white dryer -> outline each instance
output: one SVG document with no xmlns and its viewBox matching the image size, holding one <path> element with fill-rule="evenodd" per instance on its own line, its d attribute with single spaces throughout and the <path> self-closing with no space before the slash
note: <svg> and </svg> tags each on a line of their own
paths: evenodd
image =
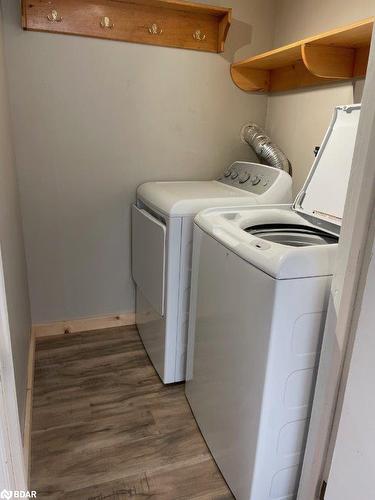
<svg viewBox="0 0 375 500">
<path fill-rule="evenodd" d="M 237 207 L 210 209 L 202 212 L 195 218 L 191 304 L 188 349 L 186 394 L 198 424 L 209 447 L 229 486 L 238 500 L 293 500 L 296 496 L 302 463 L 318 360 L 338 242 L 361 106 L 337 107 L 332 122 L 306 182 L 293 206 Z"/>
<path fill-rule="evenodd" d="M 137 191 L 137 200 L 132 209 L 132 272 L 136 287 L 136 321 L 143 343 L 156 370 L 164 383 L 173 383 L 185 380 L 187 334 L 190 293 L 190 284 L 193 226 L 193 218 L 200 210 L 215 206 L 240 205 L 254 205 L 267 203 L 291 203 L 291 177 L 286 172 L 255 163 L 234 162 L 219 179 L 211 181 L 161 182 L 152 182 L 141 185 Z"/>
</svg>

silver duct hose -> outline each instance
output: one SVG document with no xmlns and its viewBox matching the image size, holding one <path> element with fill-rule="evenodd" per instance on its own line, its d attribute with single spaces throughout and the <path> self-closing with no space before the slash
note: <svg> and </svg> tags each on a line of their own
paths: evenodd
<svg viewBox="0 0 375 500">
<path fill-rule="evenodd" d="M 285 171 L 291 174 L 291 165 L 288 159 L 282 150 L 275 144 L 271 140 L 266 134 L 264 130 L 254 123 L 252 123 L 244 126 L 241 132 L 241 136 L 244 142 L 251 146 L 262 163 Z"/>
</svg>

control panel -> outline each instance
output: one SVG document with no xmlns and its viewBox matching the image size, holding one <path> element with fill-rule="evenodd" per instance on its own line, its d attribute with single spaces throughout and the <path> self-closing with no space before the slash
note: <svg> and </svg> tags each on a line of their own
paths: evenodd
<svg viewBox="0 0 375 500">
<path fill-rule="evenodd" d="M 278 169 L 260 164 L 245 162 L 235 162 L 224 171 L 223 175 L 218 178 L 217 181 L 256 194 L 263 194 L 271 187 L 278 177 L 280 173 Z"/>
</svg>

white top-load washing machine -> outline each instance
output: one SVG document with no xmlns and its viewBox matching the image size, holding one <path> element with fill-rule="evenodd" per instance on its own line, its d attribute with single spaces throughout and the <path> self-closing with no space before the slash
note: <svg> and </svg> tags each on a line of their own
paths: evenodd
<svg viewBox="0 0 375 500">
<path fill-rule="evenodd" d="M 132 208 L 132 272 L 136 287 L 136 321 L 142 340 L 150 358 L 164 384 L 185 380 L 187 332 L 190 292 L 191 257 L 192 253 L 193 217 L 202 209 L 215 206 L 236 205 L 254 205 L 268 203 L 291 203 L 291 177 L 286 172 L 270 167 L 254 163 L 242 162 L 234 162 L 219 179 L 211 181 L 161 182 L 152 182 L 141 185 L 137 191 L 137 202 Z"/>
<path fill-rule="evenodd" d="M 229 486 L 238 500 L 290 500 L 296 497 L 305 444 L 316 372 L 338 242 L 360 111 L 360 106 L 345 106 L 337 108 L 331 125 L 307 180 L 293 206 L 235 207 L 204 210 L 195 218 L 190 321 L 188 345 L 186 394 L 198 424 L 209 447 Z"/>
</svg>

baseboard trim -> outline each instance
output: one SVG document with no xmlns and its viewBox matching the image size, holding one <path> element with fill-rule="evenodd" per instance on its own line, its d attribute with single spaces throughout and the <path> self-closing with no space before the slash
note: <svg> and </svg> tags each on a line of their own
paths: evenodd
<svg viewBox="0 0 375 500">
<path fill-rule="evenodd" d="M 53 322 L 45 324 L 41 324 L 33 325 L 33 334 L 35 338 L 41 338 L 60 335 L 67 335 L 77 333 L 89 332 L 91 331 L 116 327 L 134 325 L 135 323 L 135 313 L 126 313 L 123 314 L 99 317 L 94 317 L 71 320 Z"/>
<path fill-rule="evenodd" d="M 23 444 L 25 468 L 28 486 L 30 483 L 31 448 L 31 440 L 32 418 L 33 393 L 34 381 L 35 353 L 35 334 L 33 330 L 31 332 L 28 357 L 27 378 L 26 395 L 25 416 L 23 438 Z"/>
</svg>

